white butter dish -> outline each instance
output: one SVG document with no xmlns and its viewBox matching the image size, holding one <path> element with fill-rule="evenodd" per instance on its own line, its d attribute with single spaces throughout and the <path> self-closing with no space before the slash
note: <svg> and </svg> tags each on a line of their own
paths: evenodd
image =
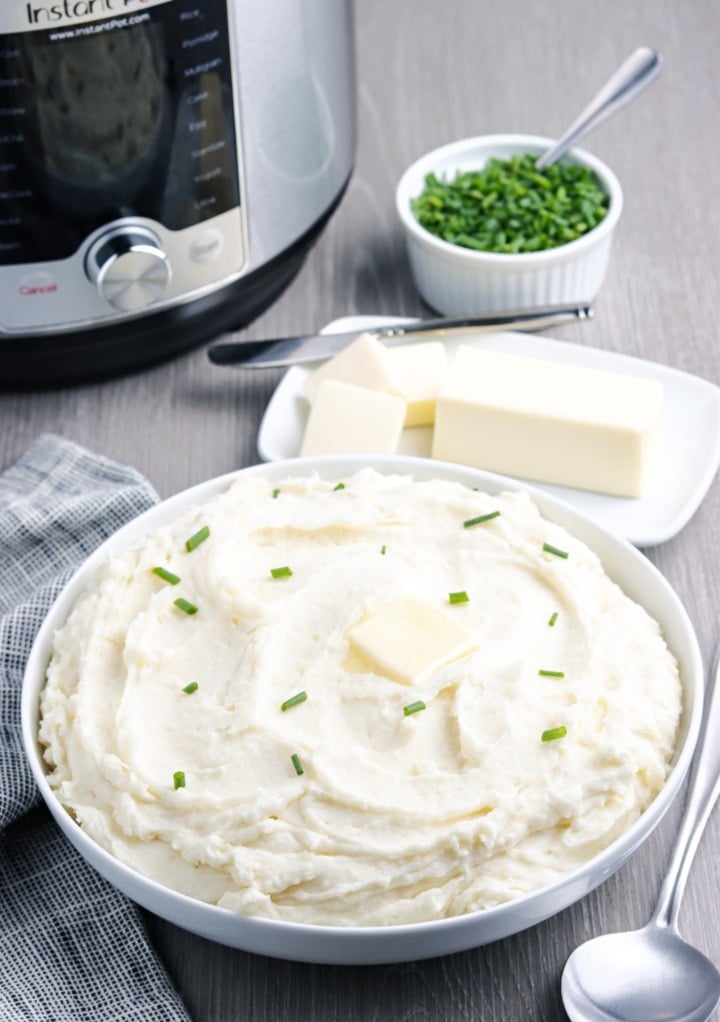
<svg viewBox="0 0 720 1022">
<path fill-rule="evenodd" d="M 545 491 L 560 497 L 608 529 L 642 547 L 663 543 L 679 532 L 692 517 L 710 487 L 720 464 L 720 388 L 699 377 L 656 363 L 599 349 L 552 339 L 543 335 L 518 333 L 463 335 L 461 339 L 445 341 L 450 361 L 461 344 L 606 371 L 624 373 L 658 381 L 664 389 L 663 420 L 657 469 L 646 492 L 639 498 L 623 498 L 562 486 L 534 483 Z M 309 408 L 304 392 L 304 382 L 310 370 L 295 366 L 284 376 L 270 400 L 259 429 L 257 447 L 263 461 L 274 461 L 296 456 L 299 452 Z M 403 430 L 398 450 L 400 454 L 417 456 L 429 453 L 432 431 L 428 426 Z M 354 316 L 336 320 L 326 326 L 326 332 L 364 330 L 393 321 L 391 317 Z"/>
</svg>

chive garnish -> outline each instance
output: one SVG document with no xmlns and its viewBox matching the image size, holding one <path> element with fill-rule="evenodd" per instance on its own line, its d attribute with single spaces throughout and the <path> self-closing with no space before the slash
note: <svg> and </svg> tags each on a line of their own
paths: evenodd
<svg viewBox="0 0 720 1022">
<path fill-rule="evenodd" d="M 458 604 L 462 603 L 469 602 L 469 596 L 466 591 L 450 592 L 449 595 L 449 604 Z"/>
<path fill-rule="evenodd" d="M 301 691 L 296 694 L 285 701 L 281 705 L 281 710 L 285 711 L 307 700 L 307 694 L 305 691 Z"/>
<path fill-rule="evenodd" d="M 177 586 L 180 581 L 180 575 L 175 574 L 171 571 L 167 570 L 167 568 L 155 567 L 157 568 L 151 568 L 152 573 L 157 575 L 157 577 L 162 579 L 162 582 L 170 583 L 171 586 Z"/>
<path fill-rule="evenodd" d="M 203 526 L 202 528 L 187 540 L 185 544 L 187 552 L 192 552 L 209 537 L 210 531 L 208 526 Z"/>
<path fill-rule="evenodd" d="M 333 492 L 334 492 L 345 489 L 345 484 L 342 482 L 338 482 L 334 488 L 333 487 Z"/>
<path fill-rule="evenodd" d="M 544 551 L 555 555 L 562 558 L 568 558 L 569 556 L 568 552 L 562 550 L 556 547 L 549 543 L 545 542 L 543 545 L 543 549 Z"/>
<path fill-rule="evenodd" d="M 176 771 L 173 775 L 173 781 L 174 789 L 177 790 L 186 786 L 186 780 L 184 771 Z"/>
<path fill-rule="evenodd" d="M 467 528 L 478 524 L 486 522 L 500 516 L 501 512 L 498 510 L 469 519 L 463 522 L 463 527 Z"/>
<path fill-rule="evenodd" d="M 179 598 L 174 601 L 174 605 L 183 612 L 189 615 L 195 615 L 198 611 L 198 607 L 187 600 L 183 598 Z"/>
<path fill-rule="evenodd" d="M 292 576 L 293 573 L 291 568 L 288 566 L 279 567 L 270 569 L 270 573 L 273 578 L 276 579 Z"/>
<path fill-rule="evenodd" d="M 291 756 L 291 760 L 293 764 L 296 774 L 300 776 L 304 773 L 304 770 L 299 756 L 295 752 Z"/>
<path fill-rule="evenodd" d="M 564 672 L 560 671 L 540 669 L 538 672 L 539 676 L 558 678 L 564 678 L 565 676 Z"/>
<path fill-rule="evenodd" d="M 543 731 L 541 737 L 541 741 L 546 742 L 555 740 L 566 736 L 567 732 L 566 726 L 559 726 Z"/>
<path fill-rule="evenodd" d="M 191 694 L 195 692 L 199 687 L 197 682 L 194 681 L 183 687 L 182 691 L 187 694 Z"/>
<path fill-rule="evenodd" d="M 558 613 L 556 610 L 551 616 L 548 622 L 548 626 L 553 627 L 554 626 L 558 618 Z"/>
<path fill-rule="evenodd" d="M 383 544 L 380 550 L 381 555 L 385 555 L 386 553 L 386 549 L 387 549 L 385 544 Z"/>
<path fill-rule="evenodd" d="M 419 700 L 414 702 L 403 707 L 403 712 L 404 716 L 409 716 L 422 710 L 426 709 L 426 705 L 423 701 Z"/>
<path fill-rule="evenodd" d="M 179 576 L 160 566 L 158 566 L 151 569 L 153 574 L 172 585 L 178 584 L 181 580 Z"/>
<path fill-rule="evenodd" d="M 281 491 L 279 488 L 275 488 L 274 490 L 273 488 L 272 495 L 273 499 L 275 499 L 280 495 Z"/>
</svg>

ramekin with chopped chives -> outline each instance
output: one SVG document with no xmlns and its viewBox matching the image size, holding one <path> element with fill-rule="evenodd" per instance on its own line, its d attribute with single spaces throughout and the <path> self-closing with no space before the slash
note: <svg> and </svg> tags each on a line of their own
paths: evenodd
<svg viewBox="0 0 720 1022">
<path fill-rule="evenodd" d="M 539 172 L 534 163 L 554 140 L 536 135 L 488 135 L 456 141 L 426 154 L 409 167 L 398 182 L 395 204 L 404 229 L 411 271 L 419 293 L 432 308 L 449 316 L 468 316 L 545 309 L 578 309 L 580 319 L 596 298 L 607 272 L 613 233 L 623 207 L 622 189 L 611 169 L 585 150 L 574 149 L 558 163 Z"/>
</svg>

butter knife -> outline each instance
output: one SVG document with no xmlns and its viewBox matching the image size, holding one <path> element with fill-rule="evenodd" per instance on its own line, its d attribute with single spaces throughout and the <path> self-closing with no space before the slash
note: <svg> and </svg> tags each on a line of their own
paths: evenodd
<svg viewBox="0 0 720 1022">
<path fill-rule="evenodd" d="M 422 339 L 422 335 L 440 336 L 462 332 L 494 332 L 511 329 L 526 331 L 536 331 L 564 323 L 591 319 L 594 313 L 590 305 L 578 307 L 547 307 L 516 313 L 501 313 L 476 317 L 464 317 L 416 319 L 341 333 L 313 334 L 266 340 L 239 340 L 214 344 L 208 350 L 208 356 L 214 364 L 249 369 L 276 368 L 326 359 L 339 353 L 364 331 L 385 342 L 400 344 Z"/>
</svg>

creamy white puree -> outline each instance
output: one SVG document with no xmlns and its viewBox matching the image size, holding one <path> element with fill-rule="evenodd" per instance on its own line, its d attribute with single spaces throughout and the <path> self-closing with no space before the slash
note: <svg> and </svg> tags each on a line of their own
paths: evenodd
<svg viewBox="0 0 720 1022">
<path fill-rule="evenodd" d="M 492 496 L 445 481 L 424 482 L 362 470 L 339 489 L 316 477 L 273 482 L 246 476 L 221 495 L 109 560 L 57 635 L 42 700 L 41 738 L 57 796 L 88 834 L 122 861 L 169 887 L 244 914 L 331 925 L 395 924 L 460 914 L 505 902 L 555 880 L 587 860 L 621 834 L 651 803 L 668 774 L 681 708 L 678 669 L 653 620 L 608 579 L 595 555 L 558 526 L 545 521 L 526 494 Z M 412 685 L 379 675 L 350 652 L 345 631 L 365 615 L 406 596 L 455 614 L 476 638 L 476 649 Z M 184 540 L 207 524 L 211 536 L 189 554 Z M 151 572 L 159 564 L 182 578 L 170 586 Z M 497 509 L 501 516 L 465 529 L 462 522 Z M 308 699 L 283 713 L 279 705 L 302 689 Z M 542 731 L 564 725 L 566 737 L 543 743 Z M 448 593 L 465 590 L 470 602 L 448 606 Z M 199 610 L 190 616 L 173 605 L 180 596 Z M 427 709 L 405 717 L 403 707 L 419 699 Z M 270 569 L 289 565 L 293 575 L 275 580 Z M 542 549 L 545 542 L 569 553 L 564 559 Z M 305 773 L 296 774 L 291 755 L 298 754 Z M 172 775 L 185 774 L 185 786 L 175 789 Z M 541 677 L 539 670 L 563 671 L 564 677 Z"/>
</svg>

